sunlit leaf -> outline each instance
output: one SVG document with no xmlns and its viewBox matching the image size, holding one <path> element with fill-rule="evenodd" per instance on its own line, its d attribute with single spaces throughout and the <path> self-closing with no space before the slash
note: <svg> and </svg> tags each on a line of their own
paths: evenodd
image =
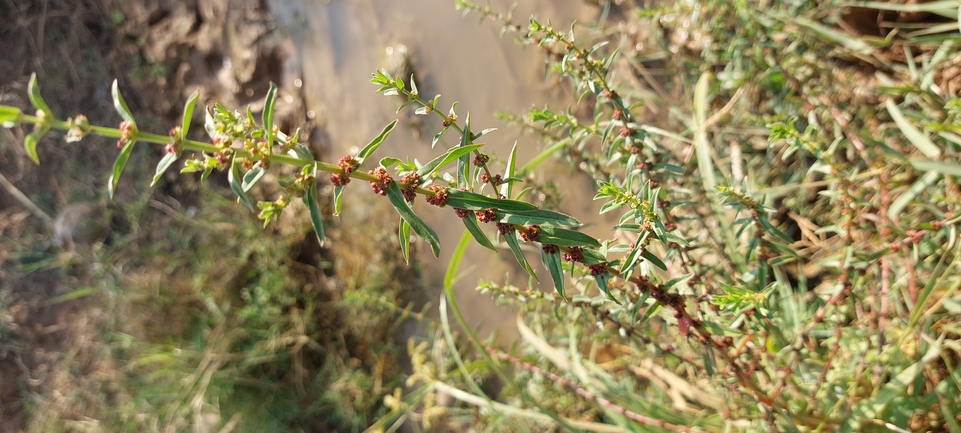
<svg viewBox="0 0 961 433">
<path fill-rule="evenodd" d="M 155 185 L 163 175 L 168 168 L 178 159 L 178 155 L 175 153 L 166 153 L 162 159 L 161 159 L 156 168 L 155 174 L 150 185 L 151 187 Z"/>
<path fill-rule="evenodd" d="M 516 159 L 517 145 L 516 140 L 510 152 L 506 167 L 504 179 L 509 179 L 514 177 Z M 507 198 L 512 198 L 512 188 L 513 182 L 506 182 L 500 186 L 500 195 Z"/>
<path fill-rule="evenodd" d="M 482 246 L 493 251 L 497 250 L 478 224 L 475 216 L 473 212 L 469 212 L 467 218 L 463 218 L 462 220 L 469 233 Z"/>
<path fill-rule="evenodd" d="M 471 192 L 454 189 L 448 189 L 449 196 L 447 204 L 455 208 L 473 210 L 483 210 L 492 208 L 506 212 L 536 210 L 537 206 L 524 202 L 512 200 L 490 198 L 483 195 Z"/>
<path fill-rule="evenodd" d="M 439 248 L 440 250 L 439 240 L 435 232 L 418 216 L 413 211 L 405 199 L 403 193 L 397 185 L 397 182 L 391 182 L 387 190 L 387 195 L 388 199 L 403 219 L 408 223 L 415 232 L 429 244 L 435 257 L 439 255 Z"/>
<path fill-rule="evenodd" d="M 449 164 L 483 146 L 483 144 L 473 144 L 468 146 L 464 146 L 452 147 L 445 153 L 433 159 L 422 166 L 417 172 L 422 178 L 424 178 L 437 172 Z"/>
<path fill-rule="evenodd" d="M 576 231 L 553 227 L 542 227 L 539 236 L 539 241 L 543 243 L 571 247 L 600 247 L 600 242 L 593 237 Z"/>
<path fill-rule="evenodd" d="M 560 253 L 556 252 L 552 254 L 548 254 L 542 251 L 541 252 L 541 257 L 542 261 L 548 269 L 551 275 L 555 290 L 561 298 L 567 300 L 564 287 L 565 283 L 563 269 L 561 261 Z"/>
<path fill-rule="evenodd" d="M 249 199 L 245 193 L 238 179 L 240 176 L 239 170 L 240 160 L 234 155 L 231 159 L 230 167 L 228 171 L 228 181 L 233 192 L 237 195 L 239 199 L 250 211 L 254 212 L 254 209 Z"/>
<path fill-rule="evenodd" d="M 255 164 L 253 168 L 245 173 L 243 177 L 242 184 L 242 188 L 245 193 L 258 181 L 265 175 L 267 171 L 266 167 L 260 164 Z"/>
<path fill-rule="evenodd" d="M 53 113 L 49 107 L 42 98 L 37 81 L 36 73 L 33 73 L 28 83 L 28 92 L 29 98 L 33 106 L 44 113 L 49 118 L 53 119 Z"/>
<path fill-rule="evenodd" d="M 386 125 L 379 135 L 369 142 L 360 152 L 356 157 L 359 163 L 361 163 L 369 156 L 374 153 L 392 131 L 397 123 L 397 119 Z"/>
<path fill-rule="evenodd" d="M 502 236 L 510 248 L 517 262 L 527 271 L 530 276 L 536 280 L 538 279 L 534 271 L 528 262 L 520 247 L 515 231 L 512 231 Z"/>
<path fill-rule="evenodd" d="M 192 116 L 195 106 L 200 94 L 199 90 L 195 90 L 190 96 L 185 104 L 182 121 L 180 135 L 180 139 L 182 140 L 186 139 L 191 123 Z"/>
<path fill-rule="evenodd" d="M 311 182 L 307 189 L 303 194 L 302 199 L 308 208 L 313 229 L 317 237 L 319 243 L 322 247 L 325 242 L 325 231 L 322 216 L 317 198 L 317 191 L 316 182 Z"/>
<path fill-rule="evenodd" d="M 505 223 L 529 225 L 552 226 L 562 226 L 577 227 L 581 225 L 579 221 L 568 215 L 558 212 L 540 209 L 525 211 L 515 211 L 503 212 L 500 216 L 499 222 Z"/>
<path fill-rule="evenodd" d="M 50 126 L 47 124 L 40 124 L 29 134 L 25 137 L 24 144 L 25 150 L 32 161 L 39 164 L 39 156 L 37 150 L 37 145 L 40 139 L 50 130 Z"/>
<path fill-rule="evenodd" d="M 133 147 L 137 140 L 130 140 L 123 146 L 114 163 L 108 183 L 108 196 L 111 200 L 114 195 L 119 179 L 132 151 Z"/>
<path fill-rule="evenodd" d="M 115 79 L 112 84 L 111 91 L 114 107 L 123 119 L 135 127 L 136 124 L 135 120 L 125 101 L 120 92 L 118 81 Z"/>
<path fill-rule="evenodd" d="M 410 225 L 401 217 L 399 224 L 398 234 L 398 238 L 401 248 L 406 263 L 410 262 L 409 258 L 410 256 Z"/>
</svg>

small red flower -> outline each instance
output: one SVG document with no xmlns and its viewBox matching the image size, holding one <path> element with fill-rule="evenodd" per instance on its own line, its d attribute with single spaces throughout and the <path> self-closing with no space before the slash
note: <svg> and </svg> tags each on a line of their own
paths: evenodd
<svg viewBox="0 0 961 433">
<path fill-rule="evenodd" d="M 572 262 L 582 262 L 584 258 L 583 249 L 580 247 L 571 247 L 569 251 L 564 253 L 563 257 L 565 261 Z"/>
<path fill-rule="evenodd" d="M 489 156 L 485 154 L 478 154 L 473 160 L 473 165 L 477 166 L 478 167 L 482 167 L 486 165 L 489 160 Z"/>
<path fill-rule="evenodd" d="M 334 173 L 330 176 L 330 180 L 332 184 L 339 187 L 345 186 L 351 181 L 350 177 L 345 174 L 339 173 Z"/>
<path fill-rule="evenodd" d="M 470 215 L 470 211 L 463 209 L 454 208 L 455 213 L 459 218 L 463 219 L 467 219 Z"/>
<path fill-rule="evenodd" d="M 598 263 L 600 264 L 595 264 L 589 265 L 589 269 L 591 273 L 592 276 L 598 276 L 603 274 L 607 272 L 607 267 L 605 263 Z"/>
<path fill-rule="evenodd" d="M 402 191 L 407 202 L 413 202 L 416 197 L 416 193 L 415 189 L 421 184 L 420 176 L 415 172 L 409 172 L 402 175 L 400 182 L 403 186 Z"/>
<path fill-rule="evenodd" d="M 538 240 L 540 231 L 540 227 L 537 225 L 532 225 L 525 228 L 526 229 L 519 232 L 523 240 L 530 242 L 534 242 Z"/>
<path fill-rule="evenodd" d="M 547 244 L 543 244 L 542 246 L 542 250 L 547 254 L 557 254 L 557 253 L 559 249 L 557 245 Z"/>
<path fill-rule="evenodd" d="M 387 190 L 393 180 L 383 167 L 378 167 L 377 169 L 367 172 L 371 175 L 377 178 L 377 180 L 369 182 L 373 191 L 377 194 L 384 196 L 386 196 Z"/>
<path fill-rule="evenodd" d="M 345 155 L 339 160 L 337 165 L 348 175 L 352 173 L 359 165 L 358 161 L 353 157 L 349 155 Z"/>
<path fill-rule="evenodd" d="M 475 214 L 480 222 L 486 223 L 490 222 L 495 221 L 497 217 L 495 209 L 487 209 L 482 211 L 475 211 Z"/>
<path fill-rule="evenodd" d="M 431 186 L 427 188 L 434 193 L 426 197 L 426 201 L 430 204 L 440 207 L 445 207 L 449 196 L 446 188 L 436 184 Z"/>
<path fill-rule="evenodd" d="M 500 234 L 505 235 L 512 233 L 515 231 L 513 224 L 503 223 L 498 223 L 500 222 L 496 223 L 497 228 Z"/>
</svg>

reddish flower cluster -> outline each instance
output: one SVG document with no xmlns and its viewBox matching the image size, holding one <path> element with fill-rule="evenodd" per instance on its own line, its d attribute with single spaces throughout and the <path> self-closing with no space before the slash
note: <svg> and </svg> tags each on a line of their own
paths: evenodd
<svg viewBox="0 0 961 433">
<path fill-rule="evenodd" d="M 135 126 L 132 122 L 124 121 L 120 124 L 119 128 L 121 131 L 121 136 L 118 140 L 116 146 L 119 149 L 132 139 L 135 132 Z"/>
<path fill-rule="evenodd" d="M 415 189 L 420 186 L 421 182 L 420 177 L 416 172 L 410 172 L 403 174 L 399 183 L 403 184 L 402 192 L 407 202 L 413 202 L 416 197 Z"/>
<path fill-rule="evenodd" d="M 497 174 L 492 178 L 486 174 L 482 174 L 480 177 L 481 182 L 487 183 L 491 183 L 495 187 L 503 184 L 503 177 L 499 174 Z"/>
<path fill-rule="evenodd" d="M 334 173 L 330 176 L 330 180 L 332 184 L 338 187 L 342 187 L 347 185 L 351 180 L 349 176 L 345 174 L 341 173 Z"/>
<path fill-rule="evenodd" d="M 557 254 L 558 250 L 559 249 L 557 245 L 547 244 L 543 244 L 542 246 L 542 250 L 547 254 Z"/>
<path fill-rule="evenodd" d="M 480 222 L 486 223 L 490 222 L 495 221 L 497 217 L 495 209 L 487 209 L 482 211 L 475 211 L 475 214 Z"/>
<path fill-rule="evenodd" d="M 339 160 L 337 164 L 344 172 L 347 175 L 351 174 L 359 165 L 358 161 L 353 157 L 349 155 L 345 155 Z"/>
<path fill-rule="evenodd" d="M 177 126 L 171 128 L 168 132 L 168 136 L 172 137 L 176 137 L 180 135 L 181 127 Z"/>
<path fill-rule="evenodd" d="M 478 167 L 482 167 L 486 165 L 489 160 L 489 156 L 485 154 L 481 154 L 479 153 L 473 160 L 473 165 L 477 166 Z"/>
<path fill-rule="evenodd" d="M 498 222 L 496 226 L 500 234 L 505 235 L 512 233 L 515 231 L 513 224 L 506 223 L 502 223 Z"/>
<path fill-rule="evenodd" d="M 433 195 L 426 196 L 426 201 L 430 204 L 440 207 L 445 207 L 448 199 L 449 195 L 446 188 L 436 184 L 426 188 L 433 192 Z"/>
<path fill-rule="evenodd" d="M 367 172 L 371 175 L 377 178 L 377 180 L 369 182 L 373 191 L 377 194 L 384 196 L 386 196 L 387 190 L 392 181 L 391 177 L 383 167 L 378 167 L 377 169 Z"/>
<path fill-rule="evenodd" d="M 580 247 L 571 247 L 569 251 L 564 253 L 563 257 L 565 261 L 572 262 L 582 262 L 584 258 L 583 249 Z"/>
<path fill-rule="evenodd" d="M 671 232 L 675 230 L 676 230 L 677 227 L 675 223 L 671 222 L 672 223 L 667 223 L 665 226 L 666 231 Z"/>
<path fill-rule="evenodd" d="M 523 240 L 530 242 L 535 242 L 539 240 L 540 227 L 537 225 L 532 225 L 525 228 L 526 229 L 519 232 Z"/>
<path fill-rule="evenodd" d="M 607 272 L 607 267 L 605 263 L 595 264 L 589 265 L 589 269 L 592 276 L 598 276 L 603 274 Z"/>
<path fill-rule="evenodd" d="M 175 143 L 168 143 L 165 147 L 164 149 L 165 153 L 169 154 L 173 154 L 175 155 L 179 152 L 178 147 Z"/>
<path fill-rule="evenodd" d="M 456 208 L 454 209 L 455 213 L 459 218 L 464 219 L 468 218 L 470 215 L 470 211 L 464 209 L 460 209 Z"/>
</svg>

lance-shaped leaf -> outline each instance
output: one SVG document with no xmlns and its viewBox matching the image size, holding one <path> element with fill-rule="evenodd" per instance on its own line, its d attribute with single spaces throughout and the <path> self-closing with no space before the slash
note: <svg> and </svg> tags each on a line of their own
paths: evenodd
<svg viewBox="0 0 961 433">
<path fill-rule="evenodd" d="M 457 167 L 456 182 L 458 188 L 466 188 L 469 186 L 470 172 L 470 162 L 467 155 L 462 155 L 458 160 Z M 472 144 L 472 136 L 470 132 L 471 125 L 470 114 L 468 112 L 466 119 L 465 125 L 461 139 L 458 147 L 465 147 Z"/>
<path fill-rule="evenodd" d="M 600 243 L 593 237 L 576 231 L 553 227 L 541 227 L 541 229 L 538 240 L 543 243 L 569 247 L 600 247 Z"/>
<path fill-rule="evenodd" d="M 311 182 L 302 198 L 309 211 L 310 216 L 313 229 L 321 246 L 323 246 L 325 241 L 325 232 L 321 213 L 317 198 L 317 191 L 316 182 Z"/>
<path fill-rule="evenodd" d="M 116 159 L 112 169 L 111 175 L 108 181 L 108 196 L 111 200 L 114 195 L 119 179 L 132 151 L 133 147 L 137 140 L 130 140 L 124 145 Z"/>
<path fill-rule="evenodd" d="M 438 257 L 440 248 L 438 238 L 435 232 L 419 217 L 414 213 L 406 201 L 402 192 L 397 185 L 397 182 L 391 182 L 387 190 L 387 197 L 391 203 L 400 215 L 420 237 L 427 241 L 431 248 L 434 255 Z"/>
<path fill-rule="evenodd" d="M 512 231 L 502 236 L 510 248 L 516 260 L 528 273 L 532 277 L 536 280 L 539 281 L 534 271 L 528 262 L 520 247 L 515 231 Z"/>
<path fill-rule="evenodd" d="M 111 90 L 114 107 L 123 119 L 135 127 L 136 123 L 134 118 L 119 90 L 119 85 L 117 80 L 115 79 L 112 84 Z"/>
<path fill-rule="evenodd" d="M 22 112 L 19 108 L 10 106 L 0 106 L 0 126 L 3 126 L 5 128 L 12 128 L 15 124 L 19 123 Z"/>
<path fill-rule="evenodd" d="M 166 153 L 157 165 L 154 177 L 150 185 L 152 187 L 156 184 L 163 175 L 168 168 L 177 160 L 179 156 L 175 153 Z"/>
<path fill-rule="evenodd" d="M 342 207 L 342 196 L 345 186 L 336 186 L 334 189 L 334 196 L 335 200 L 334 211 L 334 215 L 340 215 Z"/>
<path fill-rule="evenodd" d="M 36 73 L 33 73 L 28 84 L 28 92 L 29 98 L 33 106 L 44 113 L 45 117 L 52 119 L 53 115 L 52 111 L 42 98 L 37 81 Z"/>
<path fill-rule="evenodd" d="M 267 171 L 266 167 L 260 164 L 255 164 L 253 168 L 245 173 L 243 177 L 242 186 L 243 191 L 246 192 L 258 181 L 265 175 Z"/>
<path fill-rule="evenodd" d="M 576 227 L 582 225 L 580 222 L 571 216 L 558 212 L 540 209 L 527 211 L 516 211 L 506 212 L 502 214 L 499 222 L 506 223 L 528 225 L 553 226 L 565 226 Z"/>
<path fill-rule="evenodd" d="M 481 194 L 453 189 L 448 189 L 448 199 L 447 204 L 455 208 L 473 210 L 482 210 L 492 208 L 505 212 L 524 211 L 537 210 L 536 206 L 529 203 L 514 200 L 498 199 L 487 197 Z"/>
<path fill-rule="evenodd" d="M 24 143 L 25 150 L 30 158 L 36 163 L 39 164 L 39 156 L 37 150 L 37 145 L 39 141 L 50 129 L 49 124 L 41 123 L 35 127 L 33 131 L 25 138 Z"/>
<path fill-rule="evenodd" d="M 249 199 L 246 195 L 238 178 L 240 178 L 239 167 L 240 163 L 235 154 L 231 159 L 230 169 L 228 171 L 228 180 L 231 188 L 245 206 L 254 213 L 254 209 Z"/>
<path fill-rule="evenodd" d="M 560 253 L 556 252 L 552 254 L 548 254 L 541 250 L 541 259 L 550 272 L 556 292 L 560 295 L 562 299 L 567 300 L 564 287 L 564 278 L 563 269 L 561 261 Z"/>
<path fill-rule="evenodd" d="M 463 222 L 468 231 L 479 244 L 493 251 L 497 250 L 477 223 L 476 217 L 473 212 L 468 212 L 468 216 L 462 219 Z"/>
<path fill-rule="evenodd" d="M 270 82 L 269 89 L 265 99 L 265 104 L 262 116 L 263 127 L 265 131 L 268 153 L 271 151 L 274 139 L 273 127 L 274 107 L 276 101 L 277 87 L 276 83 Z"/>
<path fill-rule="evenodd" d="M 610 274 L 606 271 L 594 276 L 596 282 L 601 291 L 606 295 L 608 299 L 620 305 L 622 304 L 616 299 L 612 295 L 608 286 L 608 283 L 610 279 Z"/>
<path fill-rule="evenodd" d="M 585 248 L 583 249 L 584 259 L 583 263 L 588 265 L 592 264 L 607 263 L 606 256 L 600 252 L 593 249 Z"/>
<path fill-rule="evenodd" d="M 434 174 L 445 166 L 483 146 L 483 144 L 473 144 L 468 146 L 460 146 L 451 148 L 445 153 L 424 164 L 421 168 L 416 171 L 421 178 Z"/>
<path fill-rule="evenodd" d="M 402 217 L 399 222 L 398 239 L 401 247 L 405 262 L 409 264 L 410 250 L 410 226 Z"/>
<path fill-rule="evenodd" d="M 649 251 L 644 251 L 642 255 L 645 259 L 659 268 L 666 271 L 667 267 L 666 266 L 661 259 L 656 256 Z"/>
<path fill-rule="evenodd" d="M 180 140 L 185 140 L 191 124 L 191 119 L 195 106 L 200 94 L 199 90 L 195 90 L 190 96 L 185 104 L 180 133 Z"/>
<path fill-rule="evenodd" d="M 356 158 L 361 164 L 369 156 L 374 153 L 392 131 L 397 123 L 396 119 L 386 126 L 380 133 L 380 134 L 367 144 L 359 153 Z"/>
<path fill-rule="evenodd" d="M 509 156 L 506 166 L 504 180 L 514 178 L 515 171 L 516 157 L 517 143 L 515 142 Z M 513 182 L 504 182 L 500 187 L 500 195 L 507 198 L 512 198 L 512 190 Z"/>
<path fill-rule="evenodd" d="M 766 215 L 760 215 L 757 219 L 760 224 L 765 228 L 765 230 L 779 238 L 785 242 L 789 244 L 794 242 L 791 238 L 776 227 L 771 223 Z"/>
</svg>

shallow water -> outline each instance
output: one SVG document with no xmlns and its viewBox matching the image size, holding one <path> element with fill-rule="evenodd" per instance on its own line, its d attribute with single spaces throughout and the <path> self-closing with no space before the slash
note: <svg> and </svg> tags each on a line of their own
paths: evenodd
<svg viewBox="0 0 961 433">
<path fill-rule="evenodd" d="M 561 110 L 572 102 L 569 90 L 548 84 L 544 77 L 544 61 L 539 51 L 516 44 L 511 34 L 500 37 L 500 27 L 492 22 L 479 23 L 476 13 L 465 17 L 455 9 L 453 0 L 374 0 L 285 2 L 278 0 L 267 2 L 282 30 L 291 36 L 298 48 L 297 59 L 291 59 L 289 70 L 301 68 L 306 106 L 323 132 L 325 159 L 335 160 L 354 147 L 362 146 L 393 119 L 401 119 L 397 128 L 375 156 L 411 157 L 424 162 L 443 151 L 442 146 L 456 144 L 456 133 L 445 139 L 432 150 L 430 144 L 438 125 L 429 123 L 419 139 L 407 113 L 394 113 L 403 100 L 375 93 L 376 87 L 369 83 L 371 73 L 384 65 L 387 47 L 407 46 L 421 93 L 425 98 L 440 93 L 442 108 L 457 100 L 460 120 L 470 112 L 474 131 L 496 126 L 500 130 L 482 139 L 488 152 L 506 157 L 516 139 L 520 164 L 538 153 L 537 137 L 524 135 L 493 116 L 496 111 L 522 113 L 533 105 Z M 513 340 L 516 333 L 512 310 L 495 305 L 488 295 L 474 291 L 479 278 L 503 282 L 509 272 L 514 283 L 526 287 L 527 277 L 506 249 L 499 257 L 476 245 L 470 246 L 462 265 L 463 276 L 455 287 L 459 303 L 472 324 L 480 327 L 482 335 L 496 329 L 502 342 Z M 432 301 L 436 305 L 449 258 L 464 229 L 448 210 L 439 210 L 422 204 L 415 208 L 442 239 L 441 257 L 434 259 L 426 245 L 420 245 L 419 255 Z M 515 9 L 516 21 L 523 24 L 535 9 L 539 18 L 566 27 L 573 21 L 590 21 L 597 11 L 580 0 L 525 1 Z M 591 180 L 564 167 L 554 167 L 551 174 L 563 193 L 561 209 L 581 219 L 598 213 L 595 206 L 584 207 L 593 194 Z M 351 200 L 345 200 L 345 218 L 362 217 L 364 210 L 351 209 Z M 549 276 L 532 253 L 531 260 L 540 277 L 549 283 Z M 611 225 L 605 222 L 586 230 L 604 233 Z M 493 2 L 494 10 L 507 10 L 509 3 Z"/>
</svg>

